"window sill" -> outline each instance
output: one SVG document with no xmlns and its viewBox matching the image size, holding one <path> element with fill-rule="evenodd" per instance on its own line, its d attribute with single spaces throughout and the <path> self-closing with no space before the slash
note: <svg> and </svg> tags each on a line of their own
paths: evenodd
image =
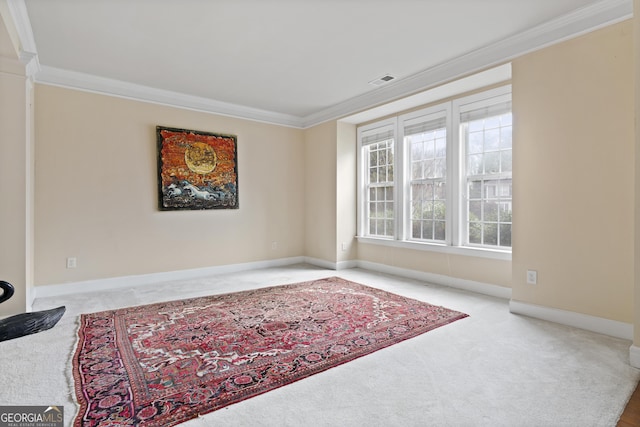
<svg viewBox="0 0 640 427">
<path fill-rule="evenodd" d="M 501 260 L 511 261 L 513 254 L 509 251 L 470 247 L 450 246 L 444 244 L 416 242 L 410 241 L 402 241 L 391 239 L 378 238 L 357 236 L 358 243 L 362 243 L 416 250 L 437 252 L 451 254 L 477 257 Z"/>
</svg>

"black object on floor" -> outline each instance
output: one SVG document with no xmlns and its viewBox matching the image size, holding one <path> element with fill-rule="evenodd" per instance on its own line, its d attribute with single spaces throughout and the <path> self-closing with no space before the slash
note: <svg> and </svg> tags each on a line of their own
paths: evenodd
<svg viewBox="0 0 640 427">
<path fill-rule="evenodd" d="M 52 328 L 60 319 L 66 310 L 64 305 L 53 309 L 36 312 L 24 313 L 8 317 L 4 319 L 0 319 L 0 342 L 32 334 Z M 5 281 L 0 281 L 0 288 L 4 292 L 0 296 L 0 303 L 4 302 L 12 297 L 14 293 L 14 286 Z"/>
</svg>

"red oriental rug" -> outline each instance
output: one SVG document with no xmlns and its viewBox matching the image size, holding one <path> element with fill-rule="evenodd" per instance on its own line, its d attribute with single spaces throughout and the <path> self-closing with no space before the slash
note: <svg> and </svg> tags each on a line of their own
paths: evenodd
<svg viewBox="0 0 640 427">
<path fill-rule="evenodd" d="M 82 315 L 73 363 L 76 396 L 80 407 L 73 426 L 171 426 L 290 383 L 463 318 L 466 314 L 372 288 L 336 277 L 233 293 L 153 304 Z"/>
</svg>

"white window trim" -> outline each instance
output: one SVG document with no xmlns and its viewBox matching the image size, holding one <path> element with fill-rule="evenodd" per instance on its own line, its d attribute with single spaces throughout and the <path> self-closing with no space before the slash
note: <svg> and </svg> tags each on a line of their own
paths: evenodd
<svg viewBox="0 0 640 427">
<path fill-rule="evenodd" d="M 397 118 L 392 118 L 380 121 L 361 127 L 357 129 L 357 189 L 357 226 L 358 234 L 362 235 L 362 231 L 367 226 L 367 211 L 364 207 L 364 199 L 366 191 L 366 175 L 368 172 L 364 166 L 364 162 L 362 158 L 363 150 L 362 139 L 362 135 L 381 128 L 392 126 L 394 138 L 394 156 L 398 155 L 397 154 L 397 128 Z M 398 223 L 398 196 L 397 191 L 394 191 L 394 225 L 397 229 Z M 386 241 L 395 240 L 397 234 L 391 237 L 370 237 L 368 238 Z M 397 173 L 394 166 L 394 178 Z"/>
<path fill-rule="evenodd" d="M 453 100 L 453 120 L 452 127 L 455 134 L 455 141 L 459 141 L 455 145 L 455 157 L 459 168 L 456 175 L 459 179 L 458 191 L 455 201 L 458 204 L 455 212 L 459 213 L 457 227 L 454 227 L 458 233 L 454 242 L 454 246 L 473 250 L 477 249 L 510 253 L 510 251 L 497 248 L 495 249 L 469 243 L 465 245 L 464 236 L 468 236 L 468 214 L 467 209 L 461 209 L 460 206 L 466 204 L 465 197 L 466 192 L 465 149 L 465 144 L 460 143 L 460 133 L 461 125 L 460 114 L 480 108 L 497 104 L 502 102 L 511 101 L 512 97 L 512 85 L 506 85 L 497 88 L 461 98 Z"/>
<path fill-rule="evenodd" d="M 402 212 L 399 212 L 403 221 L 399 221 L 399 240 L 408 242 L 419 243 L 431 243 L 437 245 L 443 245 L 439 242 L 428 242 L 416 240 L 411 238 L 411 199 L 410 194 L 411 172 L 410 168 L 404 168 L 409 164 L 410 148 L 405 142 L 405 136 L 404 132 L 407 122 L 420 121 L 428 121 L 444 115 L 446 122 L 447 134 L 446 138 L 447 150 L 446 154 L 447 158 L 447 171 L 451 170 L 451 150 L 452 142 L 449 130 L 451 126 L 451 103 L 449 102 L 426 108 L 415 112 L 404 114 L 398 118 L 398 130 L 397 143 L 400 162 L 399 173 L 403 180 L 398 186 L 403 187 L 398 189 L 401 193 L 403 197 Z M 451 214 L 450 209 L 447 209 L 446 216 L 445 245 L 451 245 Z M 449 179 L 445 179 L 446 194 L 449 195 L 451 190 L 451 183 Z"/>
<path fill-rule="evenodd" d="M 467 227 L 466 220 L 466 209 L 461 210 L 466 182 L 463 166 L 464 156 L 464 148 L 460 142 L 460 112 L 481 107 L 480 101 L 486 100 L 487 104 L 496 103 L 496 98 L 511 97 L 511 85 L 506 85 L 479 93 L 366 125 L 357 128 L 357 207 L 358 213 L 357 218 L 358 242 L 392 247 L 511 261 L 512 251 L 499 248 L 478 247 L 463 244 Z M 446 190 L 449 203 L 446 215 L 446 243 L 419 241 L 408 239 L 410 223 L 409 190 L 405 167 L 408 154 L 404 142 L 404 127 L 402 123 L 419 117 L 435 114 L 447 110 L 447 168 L 449 176 L 455 178 L 446 180 Z M 395 160 L 394 173 L 395 182 L 394 205 L 395 235 L 391 237 L 368 236 L 364 231 L 367 213 L 363 198 L 365 192 L 366 172 L 362 157 L 362 133 L 390 125 L 395 126 L 394 139 Z M 400 182 L 397 177 L 402 177 Z"/>
</svg>

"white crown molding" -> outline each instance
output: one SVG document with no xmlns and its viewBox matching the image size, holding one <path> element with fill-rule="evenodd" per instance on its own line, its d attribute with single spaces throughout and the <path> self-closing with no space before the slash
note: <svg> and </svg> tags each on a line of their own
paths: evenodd
<svg viewBox="0 0 640 427">
<path fill-rule="evenodd" d="M 25 0 L 7 0 L 7 6 L 19 39 L 20 49 L 20 60 L 25 64 L 27 77 L 32 77 L 40 71 L 40 67 L 35 40 L 27 10 Z"/>
<path fill-rule="evenodd" d="M 57 68 L 43 66 L 34 78 L 37 82 L 165 105 L 296 128 L 308 128 L 327 121 L 337 119 L 408 96 L 475 72 L 510 61 L 516 57 L 627 19 L 633 16 L 633 0 L 603 0 L 486 47 L 468 53 L 452 60 L 357 96 L 313 114 L 303 117 L 267 111 L 190 95 L 183 94 Z M 36 52 L 24 0 L 9 0 L 22 42 L 28 52 Z"/>
<path fill-rule="evenodd" d="M 141 85 L 79 72 L 46 66 L 42 66 L 40 71 L 36 76 L 36 82 L 51 85 L 81 90 L 94 93 L 105 94 L 130 99 L 199 111 L 207 112 L 225 116 L 233 117 L 297 128 L 301 128 L 301 119 L 295 116 L 242 106 L 210 99 Z"/>
<path fill-rule="evenodd" d="M 341 118 L 369 108 L 402 98 L 478 71 L 507 62 L 519 56 L 581 35 L 633 17 L 633 0 L 603 0 L 503 40 L 399 80 L 305 117 L 304 122 L 305 128 L 327 121 Z"/>
</svg>

